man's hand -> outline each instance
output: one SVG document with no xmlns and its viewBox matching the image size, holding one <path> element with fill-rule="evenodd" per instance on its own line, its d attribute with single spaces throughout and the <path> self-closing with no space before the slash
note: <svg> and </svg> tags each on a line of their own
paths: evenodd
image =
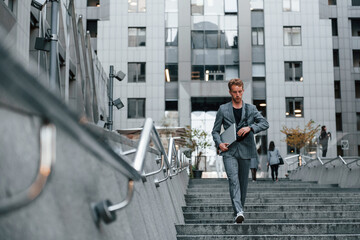
<svg viewBox="0 0 360 240">
<path fill-rule="evenodd" d="M 223 152 L 228 151 L 228 149 L 229 143 L 221 143 L 219 146 L 220 150 Z"/>
<path fill-rule="evenodd" d="M 237 133 L 238 136 L 243 137 L 244 136 L 251 131 L 251 128 L 249 127 L 244 127 L 240 129 Z"/>
</svg>

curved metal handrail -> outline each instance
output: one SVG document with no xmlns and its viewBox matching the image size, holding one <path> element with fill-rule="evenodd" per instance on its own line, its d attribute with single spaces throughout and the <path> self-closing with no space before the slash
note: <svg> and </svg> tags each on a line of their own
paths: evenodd
<svg viewBox="0 0 360 240">
<path fill-rule="evenodd" d="M 8 199 L 4 199 L 0 200 L 0 215 L 20 208 L 28 204 L 39 196 L 43 190 L 47 182 L 47 180 L 52 170 L 52 166 L 55 161 L 56 153 L 56 143 L 56 127 L 52 124 L 48 123 L 41 126 L 40 131 L 40 164 L 37 176 L 34 181 L 27 189 L 16 195 Z"/>
<path fill-rule="evenodd" d="M 161 142 L 160 138 L 156 129 L 153 123 L 152 119 L 148 118 L 145 122 L 143 129 L 141 133 L 139 143 L 137 147 L 136 152 L 135 158 L 133 164 L 134 169 L 145 178 L 152 175 L 159 173 L 162 169 L 166 175 L 166 177 L 160 180 L 154 179 L 156 187 L 159 187 L 161 182 L 165 181 L 170 177 L 177 175 L 179 171 L 180 162 L 176 153 L 176 148 L 174 144 L 174 139 L 170 137 L 169 144 L 168 154 L 166 154 L 164 147 Z M 132 179 L 129 179 L 127 197 L 122 201 L 120 203 L 114 204 L 109 200 L 104 200 L 97 203 L 92 203 L 91 207 L 95 222 L 98 226 L 101 218 L 107 224 L 112 222 L 116 220 L 116 216 L 115 212 L 123 208 L 128 205 L 132 198 L 134 189 L 134 184 Z M 159 169 L 150 173 L 146 173 L 143 171 L 145 158 L 148 146 L 150 143 L 150 138 L 154 144 L 161 154 L 161 165 Z M 121 154 L 130 154 L 135 153 L 135 150 L 129 150 Z M 174 165 L 172 160 L 173 156 L 175 158 Z M 175 172 L 173 175 L 170 171 L 175 170 Z"/>
</svg>

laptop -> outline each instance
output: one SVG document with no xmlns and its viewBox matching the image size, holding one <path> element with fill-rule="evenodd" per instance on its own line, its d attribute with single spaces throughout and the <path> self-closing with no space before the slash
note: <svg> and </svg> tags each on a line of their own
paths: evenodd
<svg viewBox="0 0 360 240">
<path fill-rule="evenodd" d="M 229 127 L 220 135 L 222 142 L 227 143 L 230 145 L 237 140 L 236 131 L 236 124 L 234 123 Z"/>
</svg>

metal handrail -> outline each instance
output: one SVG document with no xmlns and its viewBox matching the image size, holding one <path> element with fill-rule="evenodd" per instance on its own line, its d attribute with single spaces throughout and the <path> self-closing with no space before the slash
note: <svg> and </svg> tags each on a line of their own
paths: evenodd
<svg viewBox="0 0 360 240">
<path fill-rule="evenodd" d="M 150 133 L 154 127 L 151 119 L 146 120 L 133 165 L 131 161 L 126 155 L 116 153 L 109 145 L 100 143 L 96 138 L 99 136 L 79 122 L 80 116 L 78 116 L 67 107 L 64 102 L 51 92 L 43 85 L 19 63 L 13 59 L 4 47 L 0 43 L 0 71 L 3 75 L 0 79 L 0 87 L 13 97 L 18 100 L 18 104 L 22 104 L 27 109 L 39 114 L 42 118 L 52 122 L 60 129 L 82 146 L 100 161 L 103 161 L 122 173 L 129 178 L 127 198 L 112 209 L 119 209 L 127 205 L 131 198 L 133 190 L 133 186 L 132 181 L 141 179 L 147 146 L 150 139 Z M 28 190 L 7 201 L 0 202 L 0 209 L 7 212 L 17 207 L 25 205 L 38 196 L 46 183 L 47 177 L 50 172 L 44 171 L 50 168 L 44 166 L 39 170 L 40 174 L 38 177 Z M 107 208 L 112 205 L 110 201 L 106 200 L 102 207 L 97 205 L 92 207 L 94 215 L 101 217 L 104 220 L 106 214 L 114 215 L 114 210 L 109 212 Z M 164 154 L 164 162 L 168 170 L 170 167 L 166 154 Z M 160 148 L 162 153 L 166 153 L 161 143 L 154 141 Z M 152 133 L 159 139 L 160 139 L 156 130 Z M 105 210 L 104 215 L 99 214 L 100 210 Z M 112 222 L 115 219 L 111 218 Z"/>
<path fill-rule="evenodd" d="M 0 43 L 0 71 L 3 75 L 0 79 L 0 87 L 4 89 L 7 93 L 17 99 L 19 104 L 21 104 L 32 111 L 39 113 L 41 117 L 50 121 L 55 124 L 57 128 L 62 130 L 82 146 L 99 160 L 105 162 L 129 178 L 136 180 L 141 179 L 141 174 L 135 168 L 131 166 L 130 161 L 127 157 L 116 154 L 108 145 L 102 144 L 97 140 L 97 136 L 91 131 L 87 130 L 84 126 L 79 123 L 80 116 L 78 116 L 67 107 L 64 102 L 47 89 L 33 76 L 18 63 L 11 56 Z"/>
<path fill-rule="evenodd" d="M 298 161 L 294 161 L 290 163 L 288 161 L 289 159 L 297 157 L 296 158 L 300 157 L 299 156 L 299 154 L 295 155 L 293 155 L 285 158 L 283 159 L 286 163 L 289 167 L 290 166 L 296 163 L 298 163 Z"/>
<path fill-rule="evenodd" d="M 145 122 L 143 129 L 141 133 L 139 143 L 137 147 L 135 158 L 133 165 L 137 172 L 142 174 L 142 177 L 145 178 L 151 175 L 157 174 L 163 170 L 166 174 L 165 178 L 159 180 L 155 179 L 154 182 L 157 187 L 161 186 L 159 184 L 176 175 L 180 172 L 178 171 L 180 164 L 173 138 L 170 138 L 169 145 L 168 154 L 166 154 L 164 147 L 161 142 L 161 140 L 151 118 L 147 118 Z M 95 222 L 98 226 L 101 218 L 107 224 L 112 222 L 116 220 L 116 216 L 115 212 L 123 208 L 128 205 L 132 198 L 134 189 L 133 180 L 129 178 L 128 185 L 128 190 L 126 198 L 122 201 L 120 203 L 114 204 L 109 200 L 104 200 L 97 203 L 91 203 L 92 214 L 94 217 Z M 145 173 L 143 169 L 144 165 L 144 162 L 148 146 L 150 143 L 150 138 L 156 147 L 160 152 L 162 156 L 161 159 L 161 165 L 159 169 L 153 172 L 149 173 Z M 136 152 L 133 150 L 129 150 L 122 153 L 130 154 Z M 174 165 L 172 160 L 174 156 L 175 158 Z M 170 173 L 174 170 L 174 174 Z"/>
<path fill-rule="evenodd" d="M 323 166 L 324 166 L 338 159 L 338 157 L 334 158 L 328 160 L 330 161 L 324 163 Z"/>
<path fill-rule="evenodd" d="M 28 204 L 39 196 L 43 190 L 47 182 L 47 180 L 52 170 L 52 166 L 55 161 L 56 153 L 56 143 L 56 127 L 52 124 L 48 123 L 43 125 L 40 129 L 40 162 L 37 176 L 32 184 L 27 189 L 16 195 L 8 199 L 1 199 L 0 204 L 0 215 L 20 208 Z"/>
</svg>

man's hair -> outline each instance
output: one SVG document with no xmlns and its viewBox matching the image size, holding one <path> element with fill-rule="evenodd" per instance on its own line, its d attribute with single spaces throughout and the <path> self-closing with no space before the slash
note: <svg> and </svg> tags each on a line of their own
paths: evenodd
<svg viewBox="0 0 360 240">
<path fill-rule="evenodd" d="M 243 81 L 238 78 L 234 78 L 236 79 L 231 79 L 228 83 L 228 87 L 231 92 L 231 87 L 234 85 L 238 86 L 243 88 L 244 86 Z"/>
</svg>

